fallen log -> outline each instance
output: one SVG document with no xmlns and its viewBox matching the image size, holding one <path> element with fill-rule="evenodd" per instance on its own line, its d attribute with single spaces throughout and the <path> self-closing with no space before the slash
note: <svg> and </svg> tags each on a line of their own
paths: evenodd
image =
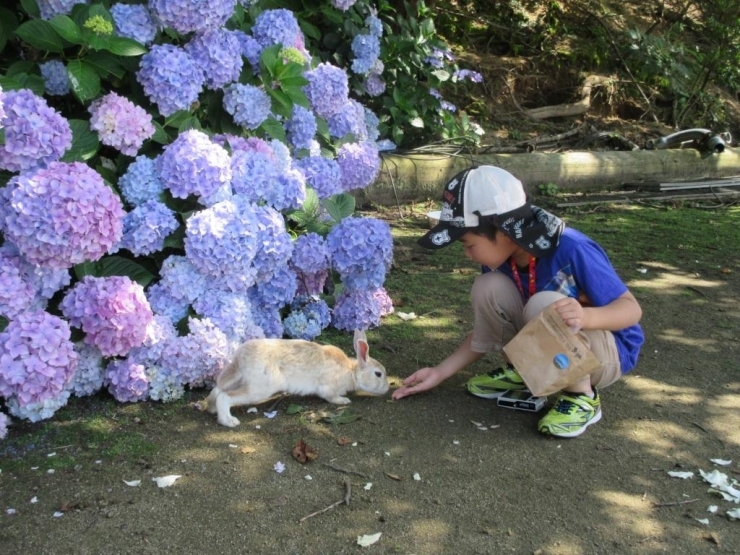
<svg viewBox="0 0 740 555">
<path fill-rule="evenodd" d="M 598 191 L 620 188 L 624 183 L 712 179 L 740 175 L 740 149 L 727 148 L 721 153 L 708 153 L 695 150 L 611 151 L 547 153 L 537 152 L 522 154 L 481 154 L 465 156 L 452 154 L 383 153 L 380 173 L 375 183 L 358 193 L 358 202 L 391 205 L 401 202 L 437 199 L 444 184 L 456 173 L 473 165 L 489 164 L 501 167 L 518 177 L 530 193 L 536 193 L 538 185 L 554 184 L 562 190 Z"/>
</svg>

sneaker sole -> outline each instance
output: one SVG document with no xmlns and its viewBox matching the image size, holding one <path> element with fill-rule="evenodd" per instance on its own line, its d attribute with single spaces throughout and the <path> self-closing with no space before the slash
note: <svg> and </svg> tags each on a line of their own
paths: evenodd
<svg viewBox="0 0 740 555">
<path fill-rule="evenodd" d="M 557 433 L 553 433 L 546 429 L 540 431 L 546 435 L 550 435 L 554 437 L 569 438 L 577 437 L 584 433 L 589 426 L 596 423 L 600 421 L 602 416 L 602 412 L 600 409 L 599 412 L 589 421 L 583 425 L 583 427 L 578 430 L 573 432 Z"/>
<path fill-rule="evenodd" d="M 471 394 L 477 397 L 485 399 L 497 399 L 509 390 L 504 390 L 497 392 L 490 393 L 474 392 L 469 389 L 467 391 Z"/>
</svg>

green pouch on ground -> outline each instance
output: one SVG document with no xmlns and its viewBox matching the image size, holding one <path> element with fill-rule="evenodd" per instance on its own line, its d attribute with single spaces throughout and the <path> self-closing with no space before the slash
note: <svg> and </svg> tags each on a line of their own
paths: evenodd
<svg viewBox="0 0 740 555">
<path fill-rule="evenodd" d="M 552 307 L 548 307 L 535 318 L 529 322 L 525 326 L 503 349 L 508 358 L 522 378 L 530 391 L 536 396 L 545 396 L 553 394 L 591 374 L 600 367 L 600 362 L 577 334 L 572 333 Z"/>
</svg>

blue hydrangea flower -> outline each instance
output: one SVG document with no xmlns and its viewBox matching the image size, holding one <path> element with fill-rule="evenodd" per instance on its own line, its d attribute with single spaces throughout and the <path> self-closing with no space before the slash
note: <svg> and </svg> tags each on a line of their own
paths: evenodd
<svg viewBox="0 0 740 555">
<path fill-rule="evenodd" d="M 256 279 L 261 281 L 270 280 L 276 270 L 287 263 L 291 256 L 293 248 L 293 243 L 285 227 L 285 220 L 281 214 L 269 206 L 255 206 L 255 213 L 257 221 L 257 251 L 253 260 L 253 265 L 257 272 Z"/>
<path fill-rule="evenodd" d="M 343 282 L 348 288 L 355 289 L 371 290 L 380 287 L 392 262 L 393 250 L 393 244 L 389 225 L 384 221 L 373 218 L 358 218 L 350 217 L 344 219 L 329 232 L 326 240 L 329 250 L 333 268 L 340 274 Z"/>
<path fill-rule="evenodd" d="M 340 330 L 350 331 L 359 330 L 366 330 L 380 325 L 381 317 L 381 310 L 379 301 L 374 296 L 372 291 L 345 289 L 337 296 L 336 302 L 332 314 L 332 322 L 334 327 Z"/>
<path fill-rule="evenodd" d="M 164 26 L 171 27 L 181 34 L 187 34 L 191 32 L 198 32 L 223 26 L 233 14 L 238 0 L 149 0 L 149 7 L 156 19 Z"/>
<path fill-rule="evenodd" d="M 351 133 L 355 141 L 365 141 L 368 137 L 365 121 L 365 109 L 360 103 L 353 99 L 350 99 L 336 112 L 328 118 L 327 122 L 331 136 L 340 139 Z"/>
<path fill-rule="evenodd" d="M 349 92 L 348 77 L 344 70 L 327 63 L 321 63 L 314 69 L 303 74 L 309 82 L 304 89 L 312 108 L 317 115 L 326 119 L 336 112 L 347 102 Z"/>
<path fill-rule="evenodd" d="M 64 63 L 58 60 L 52 60 L 47 62 L 39 64 L 39 68 L 44 79 L 46 93 L 50 95 L 63 96 L 69 94 L 70 90 L 70 84 L 68 75 Z"/>
<path fill-rule="evenodd" d="M 158 200 L 166 187 L 159 177 L 157 169 L 157 160 L 142 155 L 137 157 L 128 167 L 123 175 L 119 178 L 118 186 L 125 200 L 130 204 L 137 206 L 149 200 Z"/>
<path fill-rule="evenodd" d="M 286 171 L 292 167 L 292 159 L 290 151 L 286 145 L 281 140 L 273 139 L 268 143 L 275 158 L 278 171 L 282 172 Z"/>
<path fill-rule="evenodd" d="M 0 126 L 4 128 L 5 136 L 4 144 L 0 145 L 0 168 L 13 172 L 21 172 L 33 169 L 59 159 L 71 147 L 72 141 L 71 128 L 68 121 L 48 105 L 44 99 L 36 95 L 29 88 L 4 92 L 3 104 L 5 115 Z"/>
<path fill-rule="evenodd" d="M 318 321 L 309 317 L 304 311 L 295 311 L 288 315 L 283 321 L 284 331 L 290 337 L 296 339 L 312 340 L 320 334 L 322 330 Z"/>
<path fill-rule="evenodd" d="M 356 2 L 358 0 L 332 0 L 332 5 L 336 8 L 345 11 L 349 10 Z"/>
<path fill-rule="evenodd" d="M 3 127 L 3 120 L 6 116 L 4 106 L 5 93 L 3 91 L 1 85 L 0 87 L 0 129 L 4 128 Z"/>
<path fill-rule="evenodd" d="M 152 117 L 144 109 L 114 92 L 110 93 L 92 102 L 88 109 L 91 115 L 90 122 L 90 129 L 97 132 L 101 142 L 105 145 L 110 146 L 129 156 L 135 156 L 145 141 L 154 135 L 155 129 L 152 123 Z"/>
<path fill-rule="evenodd" d="M 368 29 L 370 34 L 379 38 L 383 36 L 383 26 L 381 20 L 378 18 L 376 13 L 370 13 L 365 20 L 365 25 Z"/>
<path fill-rule="evenodd" d="M 5 439 L 7 435 L 8 429 L 9 424 L 10 426 L 10 418 L 4 413 L 0 412 L 0 440 Z"/>
<path fill-rule="evenodd" d="M 242 49 L 238 39 L 230 30 L 218 28 L 220 29 L 211 29 L 196 35 L 185 45 L 185 50 L 204 71 L 206 88 L 213 90 L 221 89 L 227 84 L 238 80 L 243 66 Z"/>
<path fill-rule="evenodd" d="M 437 89 L 433 88 L 429 88 L 429 94 L 434 98 L 442 100 L 442 96 Z"/>
<path fill-rule="evenodd" d="M 108 364 L 105 374 L 105 382 L 109 391 L 118 402 L 136 402 L 146 400 L 148 395 L 149 385 L 144 366 L 128 358 L 123 359 L 114 359 Z"/>
<path fill-rule="evenodd" d="M 121 239 L 124 212 L 120 199 L 105 183 L 100 175 L 87 165 L 79 162 L 72 163 L 52 162 L 45 168 L 13 178 L 5 188 L 11 188 L 9 195 L 9 204 L 4 223 L 5 238 L 15 244 L 28 262 L 57 269 L 65 269 L 82 262 L 98 260 Z"/>
<path fill-rule="evenodd" d="M 317 130 L 317 123 L 314 114 L 309 110 L 301 106 L 296 104 L 293 108 L 291 119 L 285 123 L 285 128 L 287 132 L 287 137 L 290 143 L 297 149 L 309 149 Z"/>
<path fill-rule="evenodd" d="M 331 311 L 325 301 L 316 295 L 298 295 L 290 305 L 291 311 L 301 311 L 309 318 L 316 320 L 319 324 L 322 330 L 328 327 L 331 323 Z"/>
<path fill-rule="evenodd" d="M 326 198 L 343 191 L 342 184 L 342 177 L 339 165 L 335 160 L 320 156 L 311 156 L 294 161 L 294 165 L 303 175 L 307 184 L 313 188 L 320 199 Z"/>
<path fill-rule="evenodd" d="M 482 83 L 483 79 L 482 75 L 478 72 L 466 69 L 460 69 L 455 71 L 454 72 L 452 78 L 453 82 L 458 81 L 470 80 L 472 82 L 478 83 Z"/>
<path fill-rule="evenodd" d="M 175 255 L 171 255 L 163 261 L 160 271 L 160 279 L 159 283 L 171 294 L 173 298 L 185 301 L 185 304 L 191 304 L 202 294 L 203 294 L 208 286 L 208 279 L 204 274 L 200 273 L 193 263 L 186 256 Z"/>
<path fill-rule="evenodd" d="M 257 150 L 236 150 L 231 157 L 232 179 L 231 184 L 235 193 L 244 197 L 251 202 L 257 203 L 263 196 L 264 191 L 268 190 L 277 179 L 278 174 L 274 157 Z"/>
<path fill-rule="evenodd" d="M 323 291 L 327 280 L 329 276 L 329 270 L 323 270 L 313 273 L 297 272 L 297 287 L 296 291 L 297 295 L 303 296 L 320 295 Z"/>
<path fill-rule="evenodd" d="M 253 321 L 251 304 L 247 295 L 243 293 L 235 293 L 218 289 L 210 288 L 195 301 L 193 308 L 200 316 L 207 318 L 223 332 L 229 340 L 239 343 L 252 339 L 264 337 L 263 330 Z"/>
<path fill-rule="evenodd" d="M 263 47 L 267 47 L 280 44 L 286 47 L 292 47 L 303 48 L 303 36 L 297 20 L 291 11 L 284 9 L 268 9 L 260 13 L 255 20 L 255 24 L 252 28 L 252 35 Z"/>
<path fill-rule="evenodd" d="M 191 195 L 207 196 L 213 193 L 221 186 L 231 181 L 231 162 L 228 152 L 222 147 L 212 142 L 206 134 L 201 131 L 191 129 L 180 134 L 177 139 L 167 146 L 157 162 L 157 169 L 162 182 L 175 198 L 186 198 Z"/>
<path fill-rule="evenodd" d="M 392 151 L 397 149 L 397 145 L 388 139 L 382 139 L 376 142 L 376 144 L 379 152 Z"/>
<path fill-rule="evenodd" d="M 305 181 L 304 177 L 298 170 L 292 169 L 288 169 L 278 175 L 276 180 L 274 180 L 271 188 L 264 192 L 264 199 L 267 204 L 280 211 L 299 208 L 303 205 L 306 196 Z"/>
<path fill-rule="evenodd" d="M 437 69 L 442 68 L 447 63 L 455 62 L 455 58 L 451 51 L 447 48 L 441 49 L 434 46 L 430 55 L 424 58 L 424 62 Z"/>
<path fill-rule="evenodd" d="M 174 297 L 173 293 L 161 283 L 156 283 L 148 287 L 146 294 L 147 299 L 155 315 L 160 315 L 166 317 L 174 324 L 178 323 L 181 320 L 188 314 L 189 304 L 185 299 Z"/>
<path fill-rule="evenodd" d="M 365 125 L 367 132 L 367 136 L 368 140 L 373 141 L 377 141 L 380 134 L 378 128 L 379 124 L 379 120 L 376 114 L 369 108 L 365 107 L 364 110 L 364 119 Z"/>
<path fill-rule="evenodd" d="M 384 80 L 380 74 L 372 72 L 366 76 L 364 84 L 365 88 L 365 92 L 372 97 L 376 97 L 381 95 L 385 92 L 386 88 L 386 84 Z"/>
<path fill-rule="evenodd" d="M 67 404 L 70 394 L 69 390 L 64 390 L 57 396 L 39 401 L 21 405 L 18 399 L 12 397 L 6 400 L 6 405 L 9 413 L 17 418 L 26 419 L 32 422 L 37 422 L 51 418 L 58 410 Z"/>
<path fill-rule="evenodd" d="M 171 341 L 178 335 L 173 323 L 170 319 L 165 316 L 156 314 L 147 326 L 145 338 L 142 345 L 133 348 L 128 352 L 128 357 L 144 365 L 147 369 L 151 366 L 158 364 L 167 345 Z"/>
<path fill-rule="evenodd" d="M 253 37 L 240 30 L 232 31 L 240 44 L 242 56 L 247 59 L 252 69 L 254 75 L 259 75 L 260 67 L 260 59 L 261 53 L 264 47 Z"/>
<path fill-rule="evenodd" d="M 35 291 L 33 286 L 25 280 L 22 271 L 22 260 L 20 256 L 12 251 L 6 244 L 0 247 L 0 315 L 12 320 L 19 314 L 31 308 L 35 299 Z"/>
<path fill-rule="evenodd" d="M 164 204 L 156 200 L 149 200 L 135 208 L 124 217 L 123 226 L 123 235 L 118 247 L 128 250 L 136 256 L 147 255 L 163 249 L 166 237 L 176 230 L 179 226 L 175 213 Z"/>
<path fill-rule="evenodd" d="M 116 3 L 110 7 L 111 16 L 113 17 L 115 33 L 120 36 L 132 39 L 144 45 L 148 45 L 156 38 L 157 26 L 147 6 L 140 4 L 130 4 Z"/>
<path fill-rule="evenodd" d="M 248 294 L 254 308 L 267 306 L 279 309 L 291 302 L 295 295 L 296 291 L 296 273 L 286 265 L 278 268 L 271 279 L 263 282 L 259 282 L 253 287 L 249 289 Z"/>
<path fill-rule="evenodd" d="M 282 322 L 282 318 L 279 309 L 268 305 L 258 306 L 253 306 L 253 317 L 255 322 L 263 331 L 265 337 L 270 338 L 282 338 L 284 334 L 284 330 Z"/>
<path fill-rule="evenodd" d="M 150 101 L 157 105 L 159 111 L 163 116 L 168 116 L 179 110 L 189 110 L 192 104 L 197 100 L 205 82 L 205 76 L 201 68 L 190 55 L 181 48 L 170 44 L 152 45 L 149 52 L 143 55 L 140 62 L 140 68 L 136 75 L 137 79 Z"/>
<path fill-rule="evenodd" d="M 342 178 L 342 187 L 346 192 L 356 189 L 362 189 L 373 183 L 377 177 L 380 169 L 380 157 L 376 145 L 372 142 L 368 141 L 364 141 L 359 143 L 348 143 L 341 146 L 338 151 L 337 156 L 337 161 L 340 167 Z"/>
<path fill-rule="evenodd" d="M 78 363 L 77 368 L 67 388 L 72 394 L 78 397 L 90 396 L 96 393 L 103 387 L 105 378 L 105 370 L 103 362 L 103 356 L 98 348 L 81 342 L 74 343 L 74 348 L 78 356 Z"/>
<path fill-rule="evenodd" d="M 206 207 L 211 207 L 220 202 L 231 199 L 234 195 L 231 183 L 225 183 L 209 195 L 201 197 L 198 200 L 199 204 Z"/>
<path fill-rule="evenodd" d="M 185 393 L 185 389 L 178 376 L 174 375 L 169 368 L 165 368 L 159 365 L 144 365 L 146 377 L 149 383 L 149 388 L 148 393 L 150 399 L 155 401 L 170 402 L 177 400 L 183 397 Z"/>
<path fill-rule="evenodd" d="M 77 368 L 78 358 L 70 339 L 71 333 L 69 325 L 65 320 L 41 310 L 31 310 L 20 314 L 8 324 L 6 328 L 0 335 L 0 395 L 7 399 L 15 398 L 21 407 L 56 397 L 64 391 Z"/>
<path fill-rule="evenodd" d="M 224 89 L 223 105 L 226 111 L 233 116 L 234 122 L 249 129 L 255 129 L 261 125 L 269 116 L 271 112 L 271 102 L 269 97 L 263 89 L 252 85 L 238 84 L 233 84 Z"/>
<path fill-rule="evenodd" d="M 49 20 L 58 15 L 69 15 L 76 4 L 88 3 L 88 0 L 36 0 L 40 11 L 41 18 L 45 20 Z"/>
<path fill-rule="evenodd" d="M 186 222 L 185 250 L 188 258 L 199 271 L 213 278 L 219 283 L 236 292 L 243 291 L 255 283 L 256 271 L 251 264 L 258 250 L 256 217 L 252 205 L 236 195 L 232 200 L 224 201 L 194 214 Z"/>
<path fill-rule="evenodd" d="M 330 253 L 328 247 L 324 238 L 316 233 L 310 232 L 298 237 L 295 241 L 292 254 L 290 261 L 290 266 L 297 272 L 312 274 L 326 270 L 330 268 Z"/>
<path fill-rule="evenodd" d="M 457 107 L 453 104 L 443 99 L 440 103 L 441 110 L 442 109 L 453 113 L 457 111 Z"/>
<path fill-rule="evenodd" d="M 378 36 L 371 34 L 358 34 L 352 39 L 351 47 L 354 57 L 351 66 L 353 72 L 359 74 L 366 74 L 372 69 L 380 54 L 380 41 Z"/>
</svg>

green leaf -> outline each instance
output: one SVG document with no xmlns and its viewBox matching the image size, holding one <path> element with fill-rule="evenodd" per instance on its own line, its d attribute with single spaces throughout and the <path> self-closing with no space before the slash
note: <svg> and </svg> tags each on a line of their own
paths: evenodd
<svg viewBox="0 0 740 555">
<path fill-rule="evenodd" d="M 271 105 L 273 113 L 280 115 L 286 118 L 290 118 L 292 113 L 293 104 L 289 96 L 281 90 L 277 89 L 273 89 L 268 87 L 266 91 L 272 100 Z"/>
<path fill-rule="evenodd" d="M 109 43 L 108 50 L 113 53 L 122 56 L 139 56 L 144 54 L 148 51 L 145 47 L 135 40 L 123 37 L 111 36 Z"/>
<path fill-rule="evenodd" d="M 121 64 L 118 58 L 112 54 L 106 51 L 92 51 L 85 56 L 84 61 L 95 69 L 101 77 L 106 78 L 112 75 L 119 79 L 123 79 L 127 72 Z"/>
<path fill-rule="evenodd" d="M 260 125 L 258 129 L 261 129 L 271 137 L 271 138 L 279 140 L 282 142 L 286 142 L 287 138 L 283 126 L 272 116 L 270 116 Z"/>
<path fill-rule="evenodd" d="M 1 316 L 0 317 L 0 332 L 3 332 L 6 328 L 8 326 L 9 322 L 5 317 Z"/>
<path fill-rule="evenodd" d="M 451 74 L 447 71 L 445 70 L 439 69 L 431 72 L 431 74 L 435 76 L 439 81 L 444 82 L 450 79 Z"/>
<path fill-rule="evenodd" d="M 64 162 L 83 161 L 91 159 L 98 151 L 100 144 L 98 135 L 90 129 L 90 121 L 73 119 L 69 121 L 73 137 L 71 147 L 60 160 Z"/>
<path fill-rule="evenodd" d="M 170 137 L 164 129 L 158 122 L 153 120 L 152 123 L 155 129 L 155 132 L 151 139 L 153 141 L 157 143 L 165 145 L 170 142 Z"/>
<path fill-rule="evenodd" d="M 81 60 L 71 60 L 67 65 L 67 71 L 73 93 L 78 99 L 83 104 L 97 97 L 100 92 L 100 77 L 92 66 Z"/>
<path fill-rule="evenodd" d="M 414 117 L 409 119 L 409 124 L 414 127 L 419 128 L 424 128 L 425 125 L 423 119 L 419 117 Z"/>
<path fill-rule="evenodd" d="M 48 21 L 37 19 L 25 22 L 16 29 L 15 34 L 22 40 L 32 46 L 41 50 L 59 53 L 63 51 L 63 44 L 61 38 Z"/>
<path fill-rule="evenodd" d="M 84 29 L 84 43 L 92 49 L 96 51 L 110 50 L 110 43 L 111 37 L 109 36 L 95 34 L 95 33 L 87 29 Z"/>
<path fill-rule="evenodd" d="M 107 256 L 94 263 L 95 268 L 93 273 L 96 277 L 125 276 L 145 287 L 156 277 L 141 265 L 129 259 L 118 256 Z"/>
<path fill-rule="evenodd" d="M 179 110 L 165 118 L 164 127 L 170 127 L 179 128 L 185 120 L 192 116 L 188 111 L 184 110 Z"/>
<path fill-rule="evenodd" d="M 41 76 L 26 74 L 18 74 L 11 77 L 0 77 L 0 85 L 5 91 L 12 90 L 29 89 L 39 96 L 43 96 L 45 93 L 45 82 Z"/>
<path fill-rule="evenodd" d="M 73 269 L 76 277 L 79 280 L 88 275 L 95 276 L 96 266 L 94 262 L 87 261 L 82 263 L 75 265 Z"/>
<path fill-rule="evenodd" d="M 360 416 L 353 413 L 348 409 L 341 409 L 336 413 L 332 414 L 330 413 L 322 419 L 324 421 L 330 424 L 347 424 L 355 421 L 361 418 Z"/>
<path fill-rule="evenodd" d="M 14 13 L 4 8 L 0 8 L 0 51 L 1 53 L 8 41 L 13 36 L 14 32 L 18 25 L 18 21 Z"/>
<path fill-rule="evenodd" d="M 282 64 L 279 58 L 279 52 L 281 48 L 281 45 L 276 45 L 263 49 L 260 56 L 260 66 L 264 74 L 270 75 L 270 81 L 275 75 L 279 64 Z"/>
<path fill-rule="evenodd" d="M 185 226 L 181 225 L 173 232 L 165 238 L 164 245 L 165 248 L 169 247 L 171 248 L 180 249 L 184 248 L 184 241 L 186 230 Z"/>
<path fill-rule="evenodd" d="M 201 124 L 197 117 L 191 116 L 182 121 L 177 131 L 180 133 L 193 129 L 200 130 L 202 129 Z"/>
<path fill-rule="evenodd" d="M 40 18 L 40 10 L 36 1 L 34 0 L 21 0 L 21 5 L 23 9 L 28 15 L 36 18 Z"/>
<path fill-rule="evenodd" d="M 65 15 L 57 15 L 48 22 L 59 35 L 64 39 L 73 44 L 84 44 L 82 32 L 72 19 Z"/>
<path fill-rule="evenodd" d="M 334 221 L 338 223 L 342 221 L 345 218 L 350 216 L 354 213 L 356 201 L 354 197 L 346 193 L 341 193 L 330 197 L 323 200 L 322 204 Z"/>
<path fill-rule="evenodd" d="M 5 76 L 9 77 L 21 74 L 26 74 L 30 73 L 36 64 L 32 61 L 17 61 L 9 66 Z"/>
<path fill-rule="evenodd" d="M 301 413 L 306 412 L 307 408 L 306 406 L 291 403 L 286 409 L 285 411 L 286 415 L 300 414 Z"/>
</svg>

